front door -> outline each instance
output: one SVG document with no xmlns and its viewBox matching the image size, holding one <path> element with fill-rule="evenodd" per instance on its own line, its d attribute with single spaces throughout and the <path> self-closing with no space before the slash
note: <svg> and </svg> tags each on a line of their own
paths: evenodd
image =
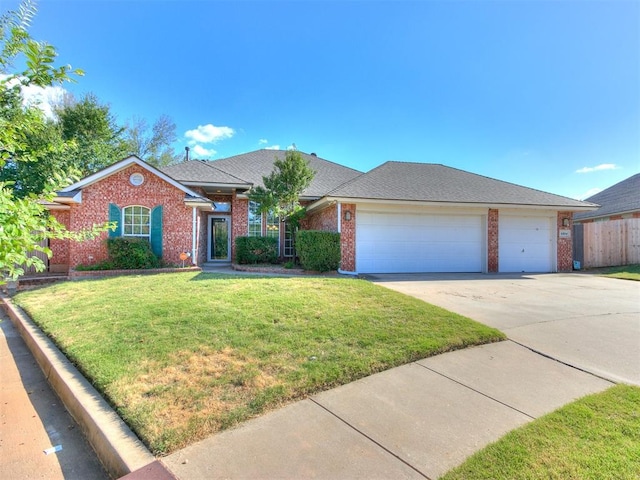
<svg viewBox="0 0 640 480">
<path fill-rule="evenodd" d="M 230 261 L 230 230 L 229 225 L 230 221 L 230 217 L 226 216 L 211 216 L 209 219 L 209 230 L 208 253 L 208 261 Z"/>
</svg>

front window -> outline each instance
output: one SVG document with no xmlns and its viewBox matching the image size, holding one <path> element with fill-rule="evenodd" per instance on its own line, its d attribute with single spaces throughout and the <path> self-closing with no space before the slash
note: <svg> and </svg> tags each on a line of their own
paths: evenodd
<svg viewBox="0 0 640 480">
<path fill-rule="evenodd" d="M 150 211 L 148 208 L 140 206 L 131 206 L 123 208 L 123 236 L 134 236 L 138 237 L 149 238 L 150 234 Z"/>
<path fill-rule="evenodd" d="M 266 237 L 275 237 L 277 240 L 277 251 L 280 251 L 280 242 L 279 238 L 280 230 L 280 223 L 279 218 L 274 215 L 271 211 L 267 216 L 266 233 Z"/>
<path fill-rule="evenodd" d="M 285 223 L 284 251 L 284 257 L 293 257 L 294 253 L 293 244 L 293 228 L 290 223 Z"/>
<path fill-rule="evenodd" d="M 255 202 L 249 202 L 249 223 L 248 236 L 262 236 L 262 215 L 259 209 L 259 204 Z"/>
</svg>

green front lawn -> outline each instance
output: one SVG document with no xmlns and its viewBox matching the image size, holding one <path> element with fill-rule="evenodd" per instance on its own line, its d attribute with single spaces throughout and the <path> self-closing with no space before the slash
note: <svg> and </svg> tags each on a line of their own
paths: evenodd
<svg viewBox="0 0 640 480">
<path fill-rule="evenodd" d="M 562 480 L 566 479 L 585 480 L 628 480 L 640 478 L 640 388 L 624 385 L 618 385 L 598 394 L 590 395 L 557 410 L 509 433 L 497 442 L 488 446 L 468 459 L 464 464 L 445 475 L 441 480 L 467 480 L 482 479 L 505 480 Z"/>
<path fill-rule="evenodd" d="M 286 403 L 398 365 L 446 351 L 504 339 L 503 333 L 458 315 L 362 280 L 299 277 L 291 278 L 261 278 L 253 276 L 220 276 L 198 273 L 176 273 L 69 282 L 16 295 L 15 299 L 105 396 L 155 454 L 168 453 L 211 434 Z"/>
<path fill-rule="evenodd" d="M 631 265 L 616 267 L 610 267 L 602 270 L 602 275 L 610 277 L 624 279 L 640 281 L 640 264 Z"/>
</svg>

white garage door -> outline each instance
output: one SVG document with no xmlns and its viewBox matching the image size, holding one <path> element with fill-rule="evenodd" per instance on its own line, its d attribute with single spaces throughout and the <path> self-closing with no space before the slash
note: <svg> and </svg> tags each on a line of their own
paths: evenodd
<svg viewBox="0 0 640 480">
<path fill-rule="evenodd" d="M 535 217 L 508 215 L 499 214 L 499 272 L 549 272 L 553 271 L 552 255 L 554 250 L 552 246 L 552 217 Z"/>
<path fill-rule="evenodd" d="M 356 270 L 361 273 L 464 272 L 481 272 L 483 268 L 483 223 L 481 215 L 434 215 L 399 213 L 387 213 L 358 211 L 356 218 Z"/>
</svg>

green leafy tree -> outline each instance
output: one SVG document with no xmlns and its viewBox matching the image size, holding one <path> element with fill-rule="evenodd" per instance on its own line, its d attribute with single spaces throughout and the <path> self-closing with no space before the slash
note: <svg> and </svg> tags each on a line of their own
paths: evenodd
<svg viewBox="0 0 640 480">
<path fill-rule="evenodd" d="M 71 75 L 82 75 L 81 70 L 74 70 L 68 65 L 58 67 L 53 64 L 57 54 L 55 48 L 46 42 L 38 42 L 29 37 L 28 28 L 36 12 L 35 4 L 27 0 L 22 3 L 17 10 L 7 12 L 0 16 L 0 103 L 0 168 L 20 162 L 39 162 L 41 151 L 51 148 L 45 142 L 39 147 L 29 148 L 30 136 L 42 133 L 46 126 L 42 113 L 35 107 L 16 107 L 22 87 L 31 85 L 45 87 L 71 80 Z M 51 256 L 51 250 L 39 245 L 43 239 L 71 239 L 80 240 L 94 236 L 113 225 L 107 224 L 78 232 L 70 232 L 52 216 L 41 202 L 53 200 L 55 190 L 72 180 L 55 172 L 51 177 L 41 195 L 30 193 L 22 198 L 17 196 L 12 181 L 0 181 L 0 283 L 4 283 L 6 279 L 15 279 L 24 273 L 22 265 L 33 266 L 38 270 L 44 270 L 45 266 L 41 259 L 30 255 L 36 251 L 43 251 Z M 25 67 L 15 72 L 14 64 L 23 60 Z"/>
<path fill-rule="evenodd" d="M 66 97 L 62 105 L 57 107 L 55 111 L 63 140 L 74 143 L 74 151 L 68 160 L 69 167 L 73 167 L 79 176 L 83 177 L 96 172 L 122 159 L 126 154 L 127 146 L 123 138 L 124 128 L 117 125 L 108 105 L 101 104 L 95 95 L 87 94 L 79 102 L 71 96 Z"/>
<path fill-rule="evenodd" d="M 249 199 L 259 204 L 259 208 L 262 213 L 273 213 L 276 217 L 287 221 L 292 229 L 294 252 L 296 233 L 306 210 L 299 202 L 300 195 L 311 183 L 315 175 L 308 163 L 297 150 L 288 150 L 282 160 L 276 157 L 274 164 L 274 169 L 268 177 L 263 177 L 264 187 L 258 186 L 248 193 Z"/>
<path fill-rule="evenodd" d="M 300 194 L 310 185 L 316 173 L 311 169 L 308 163 L 297 150 L 288 150 L 282 160 L 276 157 L 274 164 L 274 169 L 268 177 L 263 177 L 264 187 L 258 186 L 249 193 L 249 199 L 259 204 L 261 213 L 272 213 L 281 219 L 289 221 L 297 226 L 304 215 L 305 208 L 299 202 Z"/>
<path fill-rule="evenodd" d="M 13 151 L 0 170 L 0 182 L 12 182 L 14 196 L 23 198 L 31 193 L 38 194 L 44 191 L 49 183 L 49 179 L 70 173 L 67 167 L 72 149 L 72 145 L 66 143 L 62 140 L 58 126 L 54 121 L 47 119 L 39 109 L 24 109 L 22 105 L 22 96 L 19 88 L 0 89 L 0 118 L 14 125 L 18 125 L 26 123 L 30 125 L 29 132 L 22 140 L 13 146 Z"/>
<path fill-rule="evenodd" d="M 153 165 L 159 167 L 166 166 L 177 162 L 180 158 L 171 145 L 177 140 L 176 125 L 170 117 L 166 115 L 161 115 L 154 123 L 150 130 L 146 120 L 139 118 L 134 118 L 127 127 L 124 134 L 126 145 L 127 153 L 135 155 Z"/>
</svg>

